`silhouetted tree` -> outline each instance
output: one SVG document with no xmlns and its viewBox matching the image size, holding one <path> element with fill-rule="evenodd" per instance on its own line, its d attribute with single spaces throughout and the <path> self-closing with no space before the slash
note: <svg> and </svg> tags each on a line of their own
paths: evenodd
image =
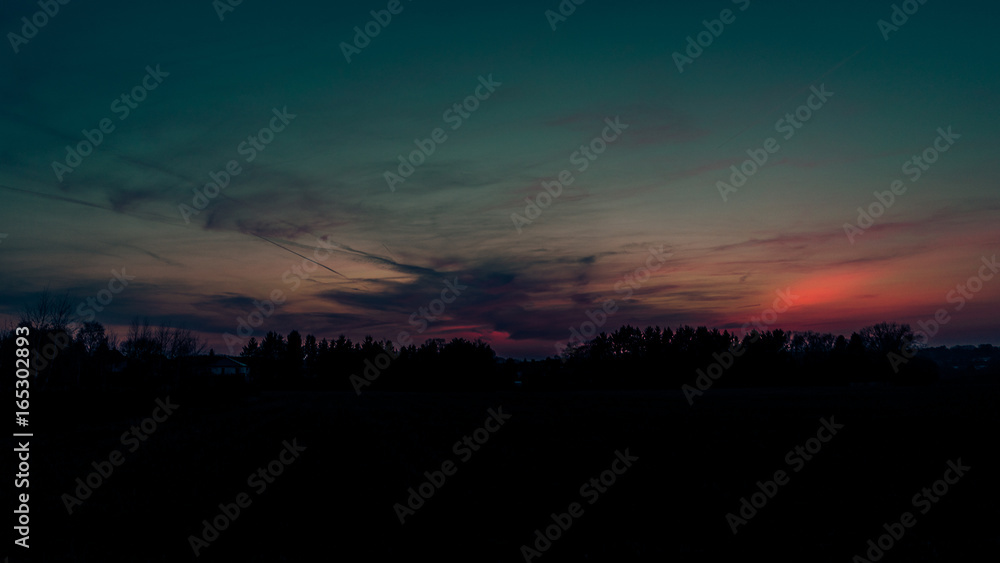
<svg viewBox="0 0 1000 563">
<path fill-rule="evenodd" d="M 68 294 L 58 297 L 53 296 L 47 287 L 41 293 L 37 301 L 24 307 L 20 315 L 19 325 L 31 327 L 33 332 L 44 332 L 52 330 L 65 330 L 69 325 L 72 308 Z"/>
<path fill-rule="evenodd" d="M 157 338 L 151 326 L 148 318 L 140 319 L 134 316 L 121 346 L 121 351 L 128 359 L 136 361 L 150 361 L 156 356 L 162 354 L 161 342 Z"/>
<path fill-rule="evenodd" d="M 297 330 L 292 330 L 288 335 L 286 342 L 284 362 L 284 368 L 287 372 L 283 375 L 287 377 L 298 377 L 302 375 L 302 371 L 304 356 L 304 352 L 302 338 L 300 334 Z"/>
<path fill-rule="evenodd" d="M 860 334 L 865 344 L 865 348 L 871 352 L 883 355 L 892 352 L 899 352 L 905 344 L 913 340 L 913 334 L 908 324 L 899 325 L 895 322 L 891 323 L 884 322 L 862 328 Z"/>
<path fill-rule="evenodd" d="M 303 351 L 305 358 L 306 371 L 308 375 L 313 376 L 318 356 L 318 347 L 316 339 L 314 335 L 308 334 L 305 339 L 305 342 L 303 346 Z"/>
<path fill-rule="evenodd" d="M 109 349 L 108 341 L 104 326 L 97 322 L 85 322 L 77 332 L 77 339 L 83 347 L 85 353 L 90 356 L 94 356 L 100 348 Z"/>
<path fill-rule="evenodd" d="M 247 343 L 243 347 L 240 356 L 245 359 L 258 358 L 260 355 L 260 348 L 256 338 L 251 336 Z"/>
<path fill-rule="evenodd" d="M 280 361 L 285 358 L 286 350 L 286 344 L 283 336 L 273 331 L 269 331 L 265 336 L 261 344 L 261 354 L 262 358 L 272 361 Z"/>
</svg>

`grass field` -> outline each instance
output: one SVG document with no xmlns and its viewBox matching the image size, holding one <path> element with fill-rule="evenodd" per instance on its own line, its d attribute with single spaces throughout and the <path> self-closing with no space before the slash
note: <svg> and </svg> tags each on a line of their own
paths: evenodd
<svg viewBox="0 0 1000 563">
<path fill-rule="evenodd" d="M 244 492 L 251 502 L 196 558 L 203 561 L 248 561 L 385 560 L 524 561 L 520 547 L 535 544 L 535 531 L 553 524 L 550 513 L 565 513 L 572 502 L 580 503 L 583 512 L 535 561 L 728 561 L 749 556 L 769 561 L 851 561 L 906 510 L 915 514 L 916 524 L 883 556 L 882 561 L 993 561 L 1000 544 L 1000 490 L 996 448 L 998 385 L 942 385 L 925 387 L 711 390 L 690 407 L 680 392 L 640 392 L 425 394 L 271 392 L 222 404 L 172 396 L 179 407 L 130 453 L 119 437 L 154 411 L 156 397 L 38 395 L 41 422 L 32 445 L 32 561 L 129 562 L 196 560 L 188 539 Z M 62 498 L 116 449 L 125 460 L 69 516 Z M 789 479 L 734 535 L 725 517 L 782 469 Z M 450 459 L 456 471 L 401 524 L 394 507 Z M 943 476 L 949 460 L 959 460 L 971 469 L 922 515 L 911 498 Z M 285 440 L 306 448 L 261 491 L 248 483 L 248 476 L 279 457 Z M 475 452 L 453 451 L 453 444 L 482 427 L 491 407 L 511 416 Z M 808 460 L 789 464 L 787 453 L 810 440 L 830 417 L 843 427 Z M 615 451 L 638 457 L 603 493 L 582 495 L 581 486 L 613 467 Z"/>
</svg>

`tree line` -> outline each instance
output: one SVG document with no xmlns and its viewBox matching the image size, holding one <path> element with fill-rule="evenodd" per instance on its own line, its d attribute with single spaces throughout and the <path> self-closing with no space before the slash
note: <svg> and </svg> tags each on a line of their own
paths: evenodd
<svg viewBox="0 0 1000 563">
<path fill-rule="evenodd" d="M 846 336 L 809 331 L 753 330 L 741 336 L 729 331 L 684 325 L 674 329 L 649 326 L 644 329 L 627 325 L 566 349 L 560 356 L 537 360 L 500 359 L 489 344 L 481 340 L 435 338 L 398 348 L 390 340 L 378 341 L 369 335 L 357 343 L 344 335 L 330 340 L 292 330 L 286 336 L 271 330 L 260 341 L 250 337 L 236 360 L 248 366 L 254 385 L 266 388 L 312 388 L 364 392 L 370 390 L 418 391 L 532 389 L 677 389 L 708 376 L 719 387 L 843 385 L 860 382 L 923 384 L 939 379 L 942 364 L 952 364 L 955 356 L 942 349 L 922 350 L 908 324 L 878 323 Z M 16 326 L 30 326 L 37 384 L 61 386 L 98 386 L 134 384 L 139 381 L 173 381 L 192 374 L 196 359 L 206 354 L 206 344 L 190 330 L 165 324 L 152 325 L 148 319 L 134 319 L 122 337 L 97 322 L 70 323 L 68 302 L 44 295 L 39 303 L 23 312 Z M 985 373 L 1000 372 L 1000 352 L 988 345 L 963 351 Z M 0 331 L 0 364 L 14 358 L 14 330 L 10 326 Z"/>
</svg>

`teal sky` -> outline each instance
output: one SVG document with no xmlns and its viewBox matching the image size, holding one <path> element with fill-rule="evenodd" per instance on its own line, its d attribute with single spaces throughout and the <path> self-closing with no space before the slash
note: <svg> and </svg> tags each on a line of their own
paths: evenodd
<svg viewBox="0 0 1000 563">
<path fill-rule="evenodd" d="M 891 19 L 892 3 L 850 1 L 833 4 L 778 2 L 623 3 L 587 0 L 553 30 L 544 12 L 558 9 L 558 1 L 488 4 L 410 1 L 348 63 L 341 48 L 388 2 L 334 3 L 244 1 L 221 18 L 208 0 L 195 2 L 69 2 L 25 43 L 11 38 L 39 8 L 34 2 L 4 2 L 0 128 L 0 315 L 14 315 L 44 287 L 82 303 L 108 286 L 112 268 L 136 278 L 95 317 L 121 331 L 135 315 L 196 329 L 218 350 L 228 353 L 223 338 L 277 289 L 287 298 L 253 333 L 259 338 L 269 330 L 384 338 L 483 337 L 503 355 L 548 356 L 610 298 L 617 306 L 604 326 L 697 324 L 735 329 L 769 309 L 778 289 L 800 296 L 773 326 L 844 333 L 881 321 L 917 323 L 944 307 L 952 316 L 930 344 L 999 342 L 1000 282 L 985 279 L 960 310 L 951 291 L 968 282 L 1000 248 L 998 66 L 997 5 L 929 0 L 885 39 L 877 21 Z M 718 185 L 772 136 L 780 146 L 744 185 L 722 198 Z M 106 117 L 115 128 L 61 181 L 52 167 Z M 393 191 L 384 177 L 439 127 L 448 137 Z M 535 220 L 517 230 L 512 219 L 565 169 L 575 178 Z M 907 190 L 851 242 L 845 228 L 898 178 Z M 680 73 L 673 57 L 727 8 L 735 17 Z M 240 165 L 240 173 L 195 216 L 180 210 L 231 160 Z M 787 141 L 774 125 L 808 101 L 813 85 L 833 93 Z M 420 333 L 411 315 L 439 298 L 447 279 L 468 286 Z M 583 172 L 573 158 L 616 118 L 627 126 Z M 615 284 L 645 264 L 650 249 L 663 246 L 671 256 L 627 297 Z M 914 182 L 904 163 L 934 146 L 940 127 L 959 135 Z M 483 76 L 500 84 L 454 130 L 445 112 L 475 93 Z M 274 108 L 294 115 L 250 163 L 240 144 L 274 122 Z M 112 104 L 158 66 L 164 76 L 125 117 Z M 289 283 L 303 256 L 324 264 L 302 283 Z M 317 259 L 317 237 L 334 244 Z"/>
</svg>

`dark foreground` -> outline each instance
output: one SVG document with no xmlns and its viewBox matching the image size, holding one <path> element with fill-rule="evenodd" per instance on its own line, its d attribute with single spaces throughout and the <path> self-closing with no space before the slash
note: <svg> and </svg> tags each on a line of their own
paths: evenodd
<svg viewBox="0 0 1000 563">
<path fill-rule="evenodd" d="M 12 561 L 142 562 L 196 560 L 190 537 L 206 538 L 198 561 L 405 561 L 525 561 L 521 545 L 544 549 L 530 561 L 734 561 L 753 557 L 768 561 L 852 561 L 890 528 L 903 532 L 880 561 L 993 561 L 1000 545 L 1000 472 L 997 465 L 998 385 L 939 385 L 926 387 L 842 388 L 798 390 L 710 390 L 691 407 L 679 392 L 417 394 L 273 392 L 221 404 L 174 394 L 169 399 L 179 406 L 142 441 L 121 435 L 154 413 L 156 393 L 137 397 L 39 394 L 33 401 L 38 411 L 31 448 L 31 559 L 9 549 Z M 740 514 L 741 500 L 759 491 L 758 480 L 774 495 L 733 533 L 726 513 Z M 426 480 L 425 471 L 444 483 L 401 523 L 396 510 Z M 491 408 L 507 416 L 475 451 L 453 445 L 483 426 Z M 96 468 L 112 469 L 69 515 L 65 503 Z M 922 496 L 958 460 L 969 468 L 941 495 Z M 833 437 L 824 429 L 817 453 L 787 454 L 817 435 L 825 420 L 842 426 Z M 539 541 L 535 531 L 553 526 L 552 513 L 569 525 L 553 542 Z M 580 487 L 614 467 L 620 471 L 611 486 Z M 269 464 L 281 475 L 262 477 L 247 478 Z M 245 503 L 234 520 L 221 516 L 220 502 L 234 515 L 240 499 Z M 913 514 L 912 527 L 893 526 L 905 511 Z M 787 474 L 783 485 L 769 485 L 778 470 Z M 204 521 L 216 521 L 224 531 L 206 531 Z M 122 454 L 117 468 L 107 461 L 115 449 Z M 287 444 L 299 446 L 298 454 L 282 453 Z M 625 452 L 637 460 L 614 461 Z"/>
</svg>

